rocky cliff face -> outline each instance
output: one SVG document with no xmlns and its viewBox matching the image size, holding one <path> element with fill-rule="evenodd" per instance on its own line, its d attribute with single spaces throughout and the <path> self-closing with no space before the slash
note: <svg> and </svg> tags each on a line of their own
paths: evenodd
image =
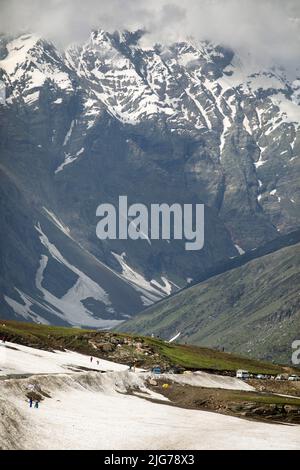
<svg viewBox="0 0 300 470">
<path fill-rule="evenodd" d="M 0 78 L 6 85 L 6 101 L 0 105 L 1 185 L 1 311 L 3 315 L 52 322 L 107 327 L 125 319 L 207 271 L 220 260 L 239 255 L 299 226 L 300 81 L 296 72 L 281 69 L 263 70 L 241 60 L 234 52 L 209 43 L 189 42 L 144 49 L 139 45 L 140 33 L 109 34 L 99 30 L 93 32 L 86 43 L 60 52 L 51 44 L 32 34 L 0 39 Z M 117 204 L 119 195 L 127 195 L 129 203 L 205 203 L 205 246 L 200 252 L 186 252 L 181 241 L 123 240 L 101 242 L 96 237 L 96 208 L 102 201 Z"/>
</svg>

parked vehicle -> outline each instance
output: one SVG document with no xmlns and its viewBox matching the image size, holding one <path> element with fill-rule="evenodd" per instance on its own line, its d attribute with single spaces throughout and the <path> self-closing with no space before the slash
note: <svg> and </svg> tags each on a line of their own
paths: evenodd
<svg viewBox="0 0 300 470">
<path fill-rule="evenodd" d="M 245 379 L 249 379 L 250 375 L 248 371 L 246 370 L 237 370 L 236 372 L 236 376 L 237 378 L 245 380 Z"/>
<path fill-rule="evenodd" d="M 184 373 L 185 369 L 181 367 L 177 366 L 173 366 L 175 367 L 170 368 L 167 372 L 171 374 L 180 374 Z"/>
<path fill-rule="evenodd" d="M 288 379 L 290 381 L 300 381 L 300 377 L 294 374 L 293 374 L 289 376 Z"/>
<path fill-rule="evenodd" d="M 265 376 L 262 374 L 257 374 L 256 378 L 259 379 L 265 379 Z"/>
<path fill-rule="evenodd" d="M 276 376 L 275 380 L 278 381 L 287 380 L 288 378 L 288 376 L 284 374 L 280 374 Z"/>
</svg>

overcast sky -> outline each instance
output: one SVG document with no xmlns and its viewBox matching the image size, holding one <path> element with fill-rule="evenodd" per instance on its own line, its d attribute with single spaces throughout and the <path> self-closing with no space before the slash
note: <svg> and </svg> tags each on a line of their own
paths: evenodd
<svg viewBox="0 0 300 470">
<path fill-rule="evenodd" d="M 150 45 L 156 42 L 165 44 L 191 36 L 201 40 L 206 39 L 229 46 L 244 53 L 250 52 L 261 62 L 281 64 L 300 62 L 300 32 L 300 0 L 107 0 L 0 0 L 0 30 L 4 33 L 15 33 L 26 30 L 37 32 L 61 45 L 86 40 L 91 29 L 100 28 L 110 31 L 117 30 L 145 28 L 149 33 L 142 40 Z"/>
</svg>

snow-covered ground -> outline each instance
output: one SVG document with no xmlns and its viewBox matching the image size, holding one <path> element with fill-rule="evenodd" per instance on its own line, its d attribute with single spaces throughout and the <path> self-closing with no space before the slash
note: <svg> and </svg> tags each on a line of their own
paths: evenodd
<svg viewBox="0 0 300 470">
<path fill-rule="evenodd" d="M 123 371 L 128 369 L 128 366 L 96 358 L 91 362 L 89 357 L 85 355 L 70 351 L 63 352 L 59 351 L 53 352 L 41 350 L 8 342 L 4 344 L 0 342 L 0 377 L 5 376 L 37 374 L 71 373 L 77 370 L 87 369 L 103 371 Z M 170 374 L 164 374 L 160 376 L 178 383 L 211 388 L 223 388 L 237 390 L 254 390 L 251 386 L 241 380 L 230 377 L 198 371 L 194 373 L 180 375 Z M 148 377 L 149 373 L 143 376 Z"/>
<path fill-rule="evenodd" d="M 210 374 L 202 371 L 198 371 L 194 373 L 184 374 L 162 374 L 161 378 L 162 377 L 180 384 L 186 384 L 194 386 L 209 388 L 218 388 L 236 390 L 241 390 L 250 391 L 255 389 L 245 382 L 236 378 L 228 376 L 223 376 L 216 374 Z"/>
<path fill-rule="evenodd" d="M 17 344 L 7 342 L 4 344 L 0 342 L 0 376 L 13 375 L 44 374 L 48 374 L 74 372 L 74 369 L 87 368 L 92 370 L 107 371 L 120 371 L 128 369 L 128 366 L 96 358 L 91 362 L 89 356 L 70 351 L 63 352 L 61 351 L 52 352 L 28 347 Z"/>
<path fill-rule="evenodd" d="M 50 353 L 9 343 L 5 346 L 0 345 L 0 359 L 2 374 L 36 371 L 45 375 L 33 375 L 25 379 L 13 378 L 0 380 L 0 448 L 49 449 L 248 449 L 298 449 L 300 440 L 300 427 L 260 423 L 204 411 L 180 409 L 166 404 L 158 404 L 127 393 L 131 389 L 142 395 L 148 394 L 150 398 L 157 398 L 161 396 L 148 391 L 145 386 L 145 374 L 129 372 L 124 366 L 100 360 L 100 368 L 114 371 L 105 373 L 93 372 L 82 372 L 72 373 L 66 365 L 90 367 L 89 357 L 74 353 Z M 25 394 L 34 387 L 39 387 L 50 396 L 41 402 L 39 409 L 29 408 Z M 201 377 L 208 381 L 209 377 Z"/>
</svg>

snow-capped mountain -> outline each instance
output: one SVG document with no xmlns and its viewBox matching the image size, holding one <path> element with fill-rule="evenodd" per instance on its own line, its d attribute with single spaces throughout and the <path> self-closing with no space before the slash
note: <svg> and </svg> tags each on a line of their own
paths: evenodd
<svg viewBox="0 0 300 470">
<path fill-rule="evenodd" d="M 109 327 L 185 285 L 223 259 L 235 256 L 299 227 L 300 211 L 299 167 L 300 143 L 300 71 L 287 71 L 280 67 L 262 69 L 223 47 L 206 42 L 190 41 L 143 49 L 139 42 L 141 32 L 109 34 L 101 30 L 93 32 L 86 43 L 60 51 L 52 44 L 35 35 L 25 34 L 16 38 L 0 37 L 0 78 L 6 86 L 6 101 L 0 104 L 1 180 L 1 314 L 44 322 Z M 100 242 L 96 237 L 96 208 L 102 202 L 117 203 L 118 196 L 126 194 L 130 202 L 205 203 L 205 246 L 200 252 L 186 252 L 182 241 L 121 240 Z"/>
</svg>

